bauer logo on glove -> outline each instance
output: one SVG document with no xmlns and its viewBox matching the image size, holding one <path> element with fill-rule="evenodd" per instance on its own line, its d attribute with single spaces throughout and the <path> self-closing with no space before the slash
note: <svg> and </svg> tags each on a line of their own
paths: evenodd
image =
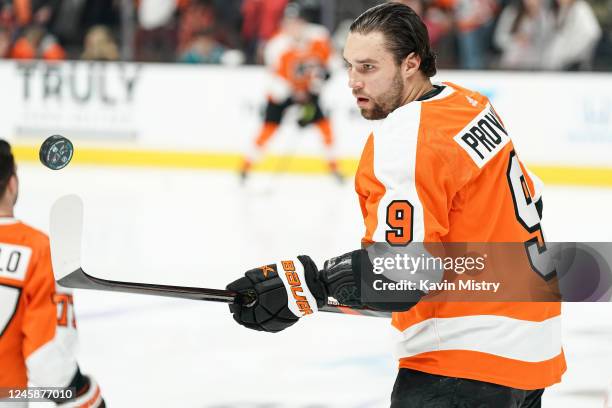
<svg viewBox="0 0 612 408">
<path fill-rule="evenodd" d="M 288 307 L 296 316 L 301 317 L 313 313 L 313 309 L 317 312 L 317 306 L 316 301 L 308 289 L 308 287 L 304 290 L 302 282 L 306 282 L 304 275 L 304 269 L 300 262 L 299 267 L 297 271 L 294 261 L 291 260 L 287 261 L 280 261 L 285 274 L 279 274 L 287 290 L 288 300 Z M 302 279 L 299 278 L 301 274 Z"/>
</svg>

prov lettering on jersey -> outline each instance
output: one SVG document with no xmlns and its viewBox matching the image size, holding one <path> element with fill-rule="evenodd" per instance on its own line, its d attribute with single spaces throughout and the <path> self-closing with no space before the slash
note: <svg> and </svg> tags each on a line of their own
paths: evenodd
<svg viewBox="0 0 612 408">
<path fill-rule="evenodd" d="M 499 152 L 510 140 L 507 132 L 501 122 L 489 104 L 485 109 L 477 116 L 460 132 L 453 138 L 468 154 L 480 169 Z"/>
</svg>

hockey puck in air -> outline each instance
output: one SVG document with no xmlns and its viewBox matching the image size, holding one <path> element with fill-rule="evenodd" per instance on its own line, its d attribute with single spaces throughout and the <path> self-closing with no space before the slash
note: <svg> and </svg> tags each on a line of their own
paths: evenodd
<svg viewBox="0 0 612 408">
<path fill-rule="evenodd" d="M 39 156 L 41 162 L 47 167 L 53 170 L 59 170 L 67 166 L 73 156 L 74 148 L 72 143 L 66 138 L 60 135 L 52 135 L 46 139 L 40 147 Z"/>
</svg>

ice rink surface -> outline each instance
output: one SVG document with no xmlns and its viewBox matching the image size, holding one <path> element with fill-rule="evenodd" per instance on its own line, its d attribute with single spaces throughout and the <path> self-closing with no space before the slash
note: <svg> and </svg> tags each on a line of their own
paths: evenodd
<svg viewBox="0 0 612 408">
<path fill-rule="evenodd" d="M 324 259 L 358 248 L 364 227 L 351 180 L 342 186 L 325 176 L 256 175 L 245 188 L 239 185 L 236 175 L 218 172 L 74 166 L 55 173 L 37 164 L 22 164 L 19 168 L 21 188 L 17 217 L 47 232 L 50 205 L 63 194 L 77 193 L 85 202 L 84 268 L 94 275 L 110 279 L 178 285 L 221 288 L 248 269 L 289 256 L 309 254 L 321 265 Z M 75 297 L 80 338 L 79 360 L 83 370 L 96 376 L 109 407 L 241 407 L 360 408 L 387 407 L 396 372 L 390 323 L 385 319 L 336 315 L 321 313 L 304 319 L 288 330 L 274 335 L 250 331 L 235 324 L 224 304 L 77 290 Z M 562 381 L 545 392 L 544 407 L 603 408 L 604 389 L 612 380 L 612 304 L 567 304 L 563 304 L 563 342 L 569 368 Z M 612 223 L 609 211 L 612 200 L 612 189 L 548 186 L 544 192 L 544 228 L 548 241 L 612 241 Z"/>
</svg>

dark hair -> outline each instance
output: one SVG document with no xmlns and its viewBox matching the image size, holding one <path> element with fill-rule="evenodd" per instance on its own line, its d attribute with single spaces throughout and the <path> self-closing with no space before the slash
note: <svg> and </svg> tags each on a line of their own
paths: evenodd
<svg viewBox="0 0 612 408">
<path fill-rule="evenodd" d="M 389 2 L 372 7 L 359 16 L 350 26 L 350 31 L 365 34 L 378 31 L 384 35 L 386 48 L 393 54 L 398 66 L 410 53 L 415 52 L 421 59 L 420 69 L 426 76 L 431 77 L 436 74 L 436 56 L 430 48 L 429 37 L 427 29 L 421 18 L 408 6 L 399 3 Z"/>
<path fill-rule="evenodd" d="M 15 173 L 15 161 L 12 153 L 10 144 L 4 140 L 0 139 L 0 199 L 4 196 L 6 190 L 10 179 Z"/>
</svg>

